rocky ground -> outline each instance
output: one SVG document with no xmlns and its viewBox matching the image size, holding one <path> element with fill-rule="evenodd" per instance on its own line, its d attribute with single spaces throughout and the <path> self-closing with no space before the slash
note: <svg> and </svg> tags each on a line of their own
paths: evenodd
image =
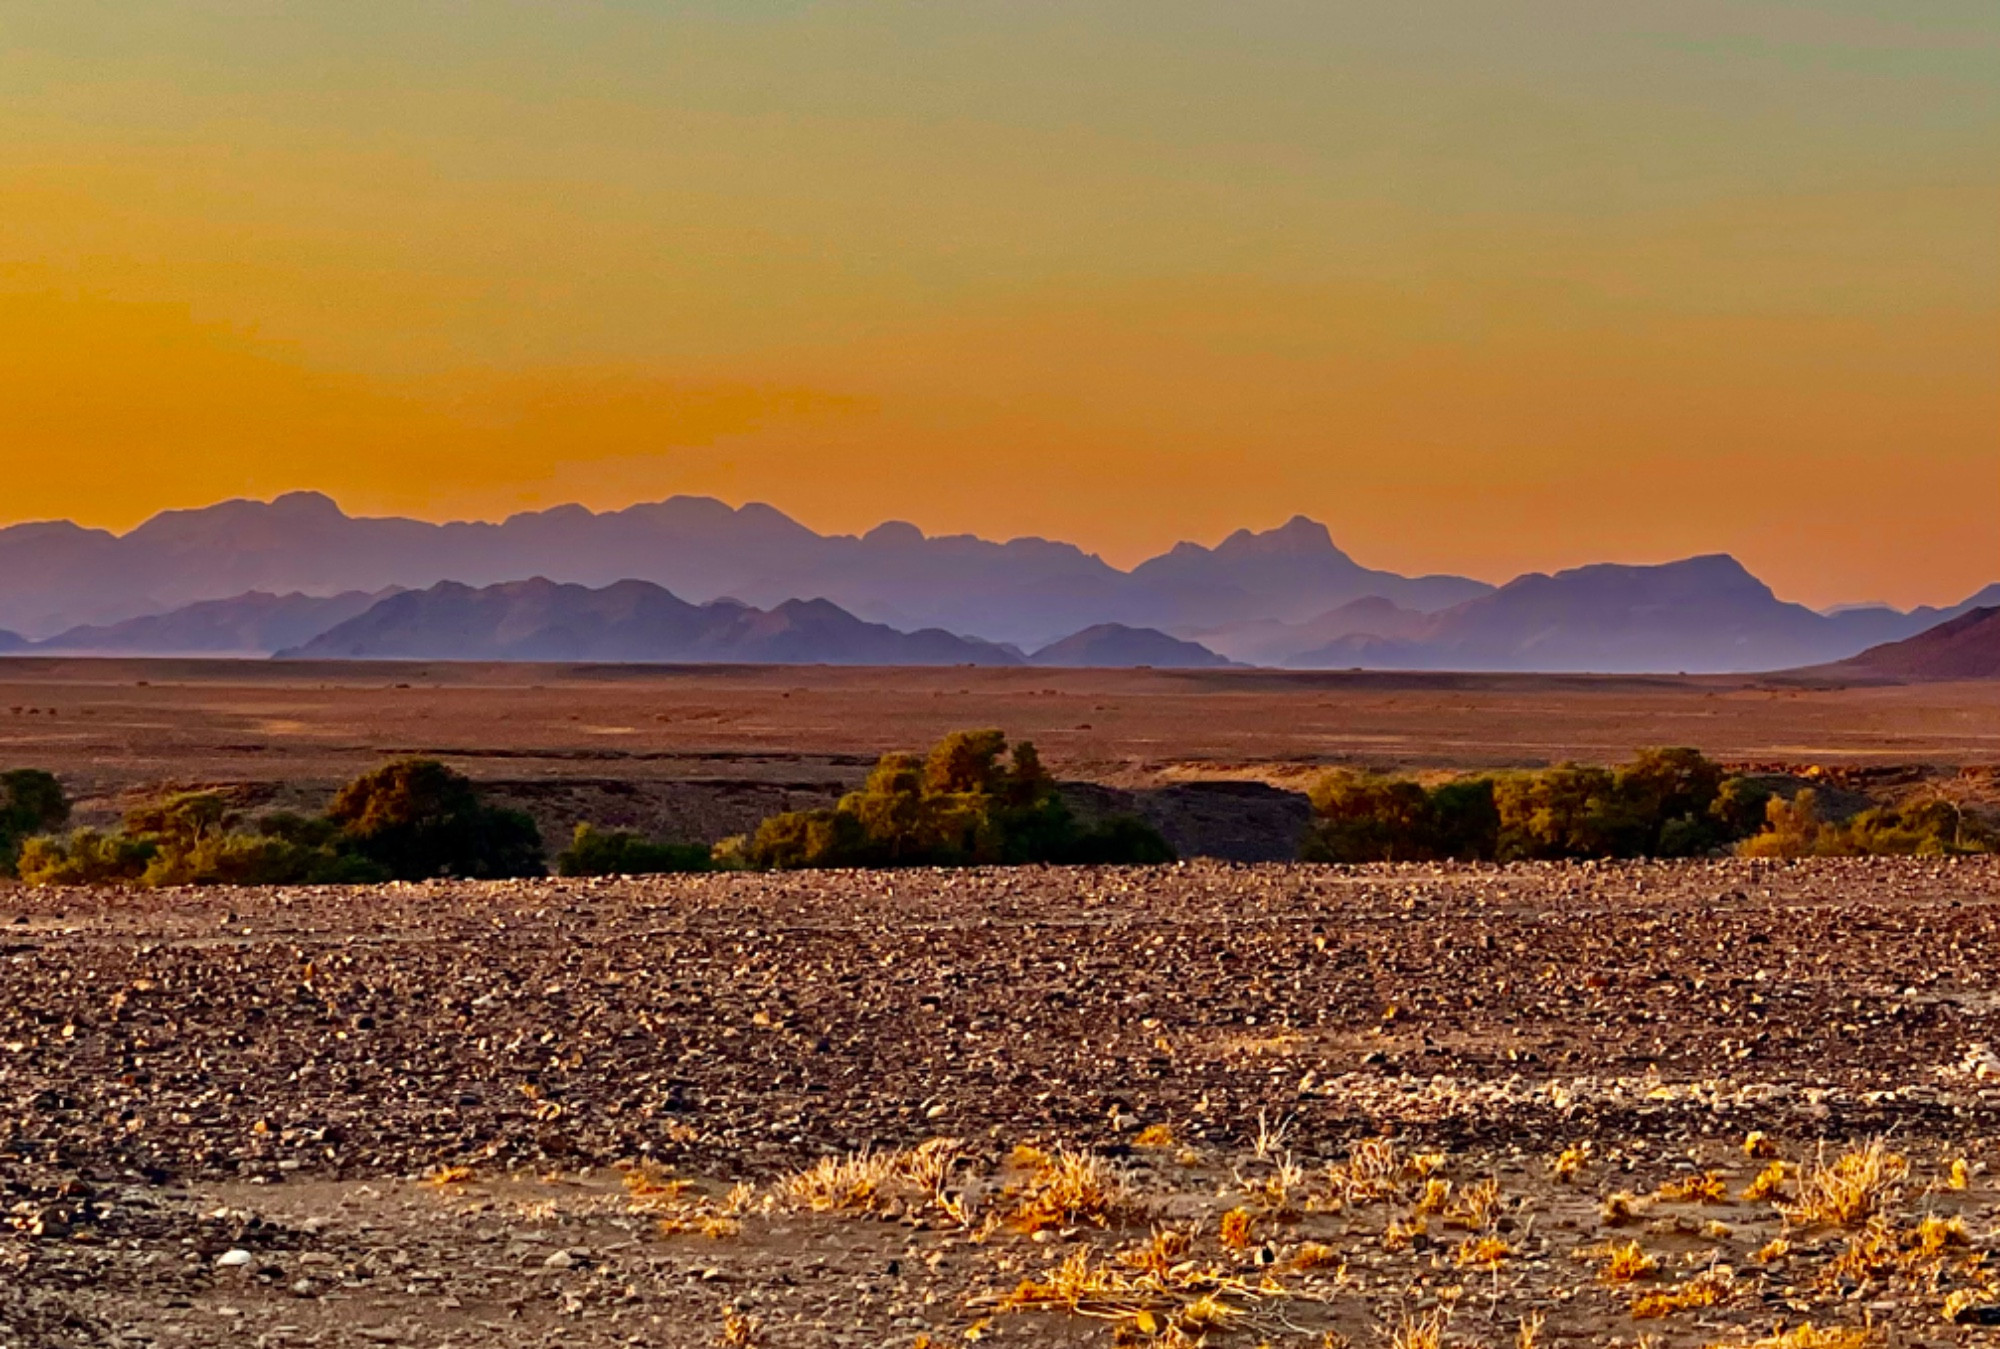
<svg viewBox="0 0 2000 1349">
<path fill-rule="evenodd" d="M 1154 870 L 811 875 L 144 894 L 0 891 L 0 1345 L 575 1345 L 1312 1344 L 1948 1344 L 1996 1333 L 2000 1231 L 1999 864 L 1872 861 L 1366 870 L 1200 864 Z"/>
</svg>

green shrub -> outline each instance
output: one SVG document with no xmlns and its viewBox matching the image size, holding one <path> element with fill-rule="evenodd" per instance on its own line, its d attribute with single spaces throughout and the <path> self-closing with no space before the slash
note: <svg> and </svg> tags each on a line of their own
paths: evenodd
<svg viewBox="0 0 2000 1349">
<path fill-rule="evenodd" d="M 892 753 L 881 758 L 860 790 L 848 794 L 832 809 L 786 813 L 764 820 L 739 852 L 746 865 L 772 869 L 988 865 L 1076 862 L 1102 864 L 1170 861 L 1174 853 L 1157 831 L 1135 819 L 1108 820 L 1087 829 L 1079 826 L 1030 743 L 1009 747 L 1000 730 L 952 732 L 924 757 Z"/>
<path fill-rule="evenodd" d="M 20 880 L 34 886 L 101 886 L 139 884 L 159 850 L 156 840 L 82 828 L 64 839 L 46 835 L 28 839 L 21 848 L 18 864 Z"/>
<path fill-rule="evenodd" d="M 1737 851 L 1743 856 L 1786 859 L 1847 856 L 1936 856 L 1992 852 L 1997 842 L 1992 832 L 1976 818 L 1965 814 L 1957 804 L 1938 797 L 1867 809 L 1841 822 L 1823 818 L 1820 795 L 1806 788 L 1789 801 L 1774 796 L 1766 805 L 1766 829 L 1741 843 Z"/>
<path fill-rule="evenodd" d="M 37 769 L 15 769 L 0 774 L 0 876 L 14 875 L 21 846 L 30 837 L 60 829 L 69 821 L 70 805 L 60 783 L 52 774 Z"/>
<path fill-rule="evenodd" d="M 556 872 L 565 877 L 655 874 L 704 871 L 711 868 L 710 850 L 703 845 L 654 842 L 630 831 L 602 830 L 584 822 L 576 826 L 571 845 L 556 860 Z"/>
<path fill-rule="evenodd" d="M 353 852 L 375 864 L 392 879 L 417 880 L 448 876 L 482 879 L 544 875 L 541 838 L 533 819 L 524 813 L 486 806 L 470 779 L 434 760 L 408 759 L 379 768 L 344 786 L 327 813 Z"/>
</svg>

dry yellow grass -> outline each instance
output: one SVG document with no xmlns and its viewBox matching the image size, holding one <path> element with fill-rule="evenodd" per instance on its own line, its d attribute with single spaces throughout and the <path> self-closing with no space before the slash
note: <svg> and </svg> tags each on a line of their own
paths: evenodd
<svg viewBox="0 0 2000 1349">
<path fill-rule="evenodd" d="M 1172 1126 L 1164 1124 L 1154 1124 L 1143 1129 L 1134 1137 L 1134 1146 L 1142 1149 L 1155 1150 L 1168 1149 L 1177 1146 L 1178 1140 Z"/>
<path fill-rule="evenodd" d="M 719 1343 L 729 1349 L 754 1349 L 761 1341 L 761 1322 L 754 1316 L 729 1310 L 724 1313 L 723 1323 L 718 1337 Z"/>
<path fill-rule="evenodd" d="M 1715 1306 L 1731 1294 L 1734 1283 L 1733 1272 L 1724 1267 L 1718 1266 L 1702 1273 L 1675 1288 L 1642 1294 L 1633 1304 L 1631 1314 L 1636 1319 L 1656 1319 L 1682 1310 Z"/>
<path fill-rule="evenodd" d="M 1766 1160 L 1775 1159 L 1778 1155 L 1777 1145 L 1761 1131 L 1753 1130 L 1746 1136 L 1743 1146 L 1743 1150 L 1746 1156 L 1754 1160 Z"/>
<path fill-rule="evenodd" d="M 1560 1183 L 1571 1183 L 1588 1162 L 1591 1150 L 1590 1142 L 1585 1141 L 1565 1148 L 1551 1163 L 1552 1176 Z"/>
<path fill-rule="evenodd" d="M 1475 1230 L 1483 1230 L 1491 1227 L 1501 1214 L 1504 1204 L 1496 1178 L 1488 1177 L 1472 1185 L 1462 1187 L 1444 1211 L 1443 1218 L 1447 1226 Z"/>
<path fill-rule="evenodd" d="M 1818 1163 L 1802 1175 L 1797 1201 L 1777 1206 L 1787 1221 L 1801 1227 L 1828 1226 L 1855 1227 L 1867 1221 L 1895 1199 L 1910 1168 L 1906 1157 L 1890 1152 L 1879 1138 L 1864 1148 L 1849 1150 L 1829 1164 Z"/>
<path fill-rule="evenodd" d="M 1611 1247 L 1605 1253 L 1605 1263 L 1598 1271 L 1598 1278 L 1605 1283 L 1626 1283 L 1653 1275 L 1658 1270 L 1658 1260 L 1644 1251 L 1635 1241 L 1624 1245 Z"/>
<path fill-rule="evenodd" d="M 962 1201 L 948 1194 L 946 1186 L 963 1158 L 956 1140 L 933 1139 L 913 1149 L 825 1157 L 815 1164 L 780 1179 L 772 1189 L 779 1202 L 788 1207 L 816 1212 L 876 1211 L 899 1197 L 935 1207 L 963 1225 L 968 1225 L 972 1216 Z"/>
<path fill-rule="evenodd" d="M 1453 1252 L 1454 1263 L 1459 1266 L 1491 1269 L 1497 1266 L 1515 1253 L 1515 1248 L 1504 1240 L 1492 1235 L 1466 1238 Z"/>
<path fill-rule="evenodd" d="M 475 1174 L 473 1167 L 462 1165 L 440 1166 L 424 1177 L 421 1183 L 437 1188 L 460 1186 L 467 1184 L 474 1180 Z"/>
<path fill-rule="evenodd" d="M 1245 1208 L 1237 1207 L 1224 1213 L 1220 1221 L 1219 1240 L 1224 1248 L 1233 1251 L 1242 1251 L 1250 1249 L 1258 1244 L 1255 1215 Z"/>
<path fill-rule="evenodd" d="M 1386 1338 L 1387 1349 L 1442 1349 L 1449 1322 L 1449 1312 L 1442 1308 L 1437 1308 L 1420 1317 L 1407 1317 L 1389 1328 Z"/>
<path fill-rule="evenodd" d="M 1787 1198 L 1784 1187 L 1789 1172 L 1784 1162 L 1772 1160 L 1741 1193 L 1741 1198 L 1748 1202 L 1776 1201 Z"/>
<path fill-rule="evenodd" d="M 1126 1185 L 1109 1163 L 1094 1154 L 1062 1150 L 1053 1155 L 1041 1154 L 1028 1180 L 1009 1193 L 1015 1203 L 1008 1220 L 1019 1230 L 1028 1233 L 1082 1224 L 1106 1227 L 1114 1216 L 1128 1209 Z"/>
<path fill-rule="evenodd" d="M 1712 1171 L 1663 1183 L 1656 1192 L 1656 1197 L 1660 1202 L 1675 1203 L 1728 1204 L 1729 1200 L 1727 1179 L 1720 1173 Z"/>
</svg>

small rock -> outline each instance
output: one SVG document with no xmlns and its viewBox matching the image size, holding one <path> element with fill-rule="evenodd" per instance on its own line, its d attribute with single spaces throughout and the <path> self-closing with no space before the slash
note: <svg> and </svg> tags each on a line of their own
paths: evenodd
<svg viewBox="0 0 2000 1349">
<path fill-rule="evenodd" d="M 253 1263 L 253 1256 L 249 1251 L 239 1248 L 228 1251 L 219 1256 L 215 1261 L 217 1268 L 244 1268 Z"/>
</svg>

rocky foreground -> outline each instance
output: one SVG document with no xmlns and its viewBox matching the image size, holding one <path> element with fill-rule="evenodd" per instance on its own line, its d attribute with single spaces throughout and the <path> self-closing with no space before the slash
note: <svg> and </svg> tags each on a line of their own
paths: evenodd
<svg viewBox="0 0 2000 1349">
<path fill-rule="evenodd" d="M 1955 1344 L 2000 1320 L 1995 1135 L 2000 1132 L 2000 864 L 1874 861 L 1514 868 L 1035 870 L 146 893 L 0 892 L 0 1345 L 940 1345 L 994 1337 L 1019 1343 L 1464 1344 Z"/>
</svg>

